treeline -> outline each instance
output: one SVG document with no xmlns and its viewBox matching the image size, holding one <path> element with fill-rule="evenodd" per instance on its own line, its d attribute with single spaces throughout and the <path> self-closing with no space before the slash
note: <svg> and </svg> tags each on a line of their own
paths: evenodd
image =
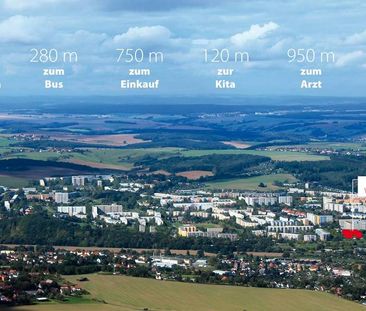
<svg viewBox="0 0 366 311">
<path fill-rule="evenodd" d="M 99 169 L 92 168 L 88 166 L 76 164 L 65 162 L 47 161 L 27 159 L 7 159 L 5 160 L 0 160 L 0 171 L 6 171 L 10 172 L 17 171 L 25 171 L 33 169 L 36 167 L 51 167 L 69 169 L 77 171 L 94 172 L 99 172 Z"/>
<path fill-rule="evenodd" d="M 278 146 L 283 146 L 287 144 L 290 145 L 300 145 L 306 143 L 306 141 L 292 140 L 285 141 L 285 143 L 282 139 L 282 141 L 276 142 L 271 142 L 261 143 L 255 144 L 245 149 L 250 150 L 255 150 L 261 148 L 273 147 Z"/>
<path fill-rule="evenodd" d="M 104 204 L 114 204 L 112 203 L 122 204 L 124 208 L 131 209 L 136 208 L 137 206 L 137 202 L 141 196 L 137 193 L 129 192 L 106 191 L 101 191 L 101 192 L 92 193 L 91 195 L 93 199 L 100 200 L 102 200 Z"/>
<path fill-rule="evenodd" d="M 173 147 L 191 149 L 233 149 L 233 147 L 225 144 L 219 140 L 225 140 L 225 137 L 219 136 L 207 130 L 205 131 L 187 131 L 189 130 L 181 131 L 164 131 L 160 130 L 156 132 L 146 133 L 140 133 L 137 138 L 149 141 L 124 147 L 125 148 L 141 148 L 164 147 Z"/>
<path fill-rule="evenodd" d="M 253 168 L 263 163 L 270 162 L 270 158 L 262 156 L 250 155 L 232 155 L 228 154 L 224 155 L 216 154 L 201 156 L 193 157 L 185 157 L 179 156 L 166 159 L 157 160 L 154 158 L 147 157 L 136 164 L 149 167 L 151 171 L 158 170 L 165 170 L 171 173 L 194 170 L 200 170 L 211 171 L 215 176 L 215 178 L 226 178 L 242 176 L 251 172 Z"/>
<path fill-rule="evenodd" d="M 18 142 L 10 144 L 13 147 L 20 147 L 38 149 L 59 148 L 111 148 L 113 147 L 107 145 L 93 144 L 79 142 L 65 141 L 59 140 L 45 139 L 41 139 L 43 140 L 23 141 Z"/>
<path fill-rule="evenodd" d="M 357 157 L 355 156 L 333 156 L 330 161 L 322 161 L 284 162 L 277 163 L 277 167 L 285 170 L 294 175 L 304 182 L 318 182 L 322 185 L 345 190 L 351 190 L 352 179 L 356 178 L 361 175 L 366 175 L 366 157 L 362 156 Z"/>
<path fill-rule="evenodd" d="M 89 246 L 100 247 L 131 248 L 151 248 L 200 250 L 217 253 L 229 254 L 235 251 L 278 251 L 274 245 L 273 240 L 265 238 L 259 239 L 248 233 L 244 235 L 237 241 L 233 242 L 227 239 L 191 238 L 175 237 L 171 228 L 165 227 L 159 227 L 158 232 L 153 234 L 146 234 L 122 225 L 95 226 L 88 224 L 77 224 L 49 216 L 45 214 L 36 214 L 18 217 L 4 218 L 0 220 L 0 244 L 42 245 L 76 246 L 85 247 Z"/>
</svg>

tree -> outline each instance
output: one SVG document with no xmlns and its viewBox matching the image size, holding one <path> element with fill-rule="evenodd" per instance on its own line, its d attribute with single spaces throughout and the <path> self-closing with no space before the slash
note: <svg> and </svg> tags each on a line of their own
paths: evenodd
<svg viewBox="0 0 366 311">
<path fill-rule="evenodd" d="M 197 252 L 196 257 L 200 258 L 204 257 L 204 251 L 201 249 L 197 250 Z"/>
</svg>

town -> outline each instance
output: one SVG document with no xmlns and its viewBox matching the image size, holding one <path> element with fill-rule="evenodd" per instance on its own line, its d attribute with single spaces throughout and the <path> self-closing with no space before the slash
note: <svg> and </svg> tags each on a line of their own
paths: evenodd
<svg viewBox="0 0 366 311">
<path fill-rule="evenodd" d="M 43 178 L 28 187 L 18 188 L 1 187 L 1 220 L 9 225 L 2 227 L 0 259 L 1 263 L 1 280 L 0 284 L 1 304 L 20 304 L 87 295 L 82 286 L 82 282 L 71 284 L 62 279 L 62 275 L 102 272 L 152 278 L 159 280 L 281 288 L 299 288 L 328 292 L 363 303 L 366 299 L 366 290 L 363 285 L 366 274 L 366 246 L 363 239 L 345 239 L 342 235 L 342 230 L 366 230 L 366 198 L 352 192 L 323 189 L 316 182 L 284 184 L 285 190 L 271 192 L 245 191 L 211 191 L 195 183 L 183 183 L 173 178 L 163 181 L 156 177 L 120 175 L 85 175 Z M 360 192 L 363 188 L 364 176 L 358 179 Z"/>
</svg>

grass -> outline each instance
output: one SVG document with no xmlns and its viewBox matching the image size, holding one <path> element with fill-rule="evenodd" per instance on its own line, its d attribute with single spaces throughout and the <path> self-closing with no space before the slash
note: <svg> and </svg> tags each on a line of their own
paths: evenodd
<svg viewBox="0 0 366 311">
<path fill-rule="evenodd" d="M 131 149 L 117 149 L 89 148 L 84 150 L 81 152 L 60 153 L 52 152 L 39 152 L 30 150 L 22 153 L 14 153 L 9 156 L 9 158 L 14 158 L 18 157 L 39 160 L 56 160 L 61 161 L 70 160 L 68 161 L 76 160 L 106 164 L 126 166 L 132 167 L 135 162 L 141 159 L 145 156 L 150 155 L 158 158 L 158 159 L 180 155 L 187 157 L 201 156 L 213 154 L 247 154 L 267 156 L 276 161 L 310 161 L 329 160 L 329 157 L 325 156 L 299 152 L 269 151 L 245 150 L 232 149 L 222 150 L 186 150 L 178 148 L 153 148 Z"/>
<path fill-rule="evenodd" d="M 236 150 L 229 149 L 225 150 L 192 150 L 182 151 L 181 154 L 187 157 L 197 156 L 201 156 L 213 154 L 245 154 L 266 156 L 270 158 L 275 161 L 314 161 L 329 160 L 329 156 L 323 156 L 319 155 L 300 152 L 280 151 L 273 151 L 251 150 Z"/>
<path fill-rule="evenodd" d="M 2 136 L 0 136 L 0 147 L 8 147 L 12 141 L 8 137 Z"/>
<path fill-rule="evenodd" d="M 284 182 L 290 182 L 288 183 L 296 182 L 297 179 L 293 176 L 289 174 L 274 174 L 272 175 L 265 175 L 247 178 L 229 179 L 228 180 L 216 181 L 207 183 L 208 188 L 213 189 L 222 189 L 245 190 L 250 190 L 255 191 L 253 190 L 264 191 L 274 191 L 279 190 L 282 188 L 273 184 L 275 181 Z M 261 182 L 268 186 L 266 187 L 257 187 Z"/>
<path fill-rule="evenodd" d="M 310 142 L 306 144 L 294 145 L 288 145 L 284 144 L 283 147 L 292 147 L 297 148 L 295 147 L 310 148 L 329 148 L 337 150 L 366 150 L 366 145 L 362 142 Z M 280 149 L 282 146 L 279 146 Z M 274 148 L 278 148 L 278 147 L 274 147 Z"/>
<path fill-rule="evenodd" d="M 187 150 L 179 148 L 145 148 L 141 149 L 93 148 L 85 148 L 78 152 L 67 152 L 61 153 L 49 151 L 41 152 L 25 148 L 24 152 L 16 152 L 18 149 L 5 146 L 8 142 L 0 137 L 0 153 L 3 159 L 20 158 L 48 161 L 53 161 L 68 162 L 103 169 L 111 169 L 127 171 L 133 169 L 138 161 L 142 159 L 146 156 L 154 157 L 159 160 L 180 155 L 185 157 L 202 156 L 212 154 L 250 154 L 267 156 L 276 161 L 316 161 L 329 159 L 329 157 L 305 153 L 297 152 L 269 151 L 245 150 L 236 150 L 232 149 L 224 150 Z M 252 186 L 249 178 L 244 184 L 241 180 L 235 180 L 224 183 L 222 188 L 231 188 L 234 186 L 239 189 L 255 189 L 258 183 L 254 178 Z M 7 183 L 3 185 L 13 186 L 24 185 L 25 180 L 13 179 L 7 180 L 3 178 L 2 181 Z M 268 185 L 268 190 L 275 190 L 278 188 Z"/>
<path fill-rule="evenodd" d="M 24 178 L 20 178 L 11 176 L 4 176 L 0 175 L 0 185 L 3 186 L 11 188 L 19 188 L 28 186 L 30 181 Z"/>
<path fill-rule="evenodd" d="M 87 304 L 81 305 L 83 304 L 77 304 L 73 305 L 69 304 L 68 305 L 64 304 L 48 303 L 47 303 L 30 306 L 24 306 L 13 308 L 6 308 L 2 310 L 7 311 L 127 311 L 137 310 L 139 309 L 124 308 L 119 307 L 121 306 L 116 306 L 104 304 Z"/>
<path fill-rule="evenodd" d="M 206 228 L 206 229 L 209 228 L 218 228 L 223 227 L 223 226 L 219 224 L 209 223 L 204 222 L 200 223 L 197 223 L 198 228 L 199 227 Z"/>
<path fill-rule="evenodd" d="M 89 148 L 84 150 L 81 152 L 60 153 L 52 152 L 28 152 L 11 154 L 10 158 L 18 158 L 16 157 L 39 160 L 67 161 L 79 164 L 91 165 L 93 163 L 98 164 L 112 165 L 116 168 L 120 168 L 126 170 L 132 169 L 135 162 L 147 155 L 151 155 L 158 158 L 162 158 L 167 156 L 176 155 L 176 152 L 180 149 L 174 148 L 157 148 L 135 149 L 117 149 Z"/>
<path fill-rule="evenodd" d="M 16 311 L 34 311 L 38 310 L 69 311 L 97 310 L 101 311 L 118 310 L 124 311 L 131 310 L 142 310 L 146 308 L 150 310 L 172 310 L 181 311 L 185 310 L 196 311 L 220 311 L 224 310 L 239 311 L 245 310 L 250 311 L 326 311 L 364 310 L 364 307 L 329 294 L 325 293 L 302 290 L 293 290 L 250 288 L 230 286 L 203 285 L 164 281 L 158 281 L 150 279 L 134 278 L 124 276 L 102 275 L 86 275 L 90 281 L 81 283 L 81 286 L 91 293 L 91 299 L 95 298 L 106 303 L 84 304 L 51 304 L 25 307 L 15 308 Z M 66 278 L 74 283 L 80 276 L 71 276 Z"/>
</svg>

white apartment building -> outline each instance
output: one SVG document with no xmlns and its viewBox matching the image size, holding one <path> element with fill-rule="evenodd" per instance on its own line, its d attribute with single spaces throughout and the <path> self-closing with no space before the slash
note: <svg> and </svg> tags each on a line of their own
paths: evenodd
<svg viewBox="0 0 366 311">
<path fill-rule="evenodd" d="M 54 195 L 54 201 L 59 204 L 62 203 L 68 203 L 69 201 L 69 197 L 68 193 L 59 192 L 55 192 Z"/>
</svg>

